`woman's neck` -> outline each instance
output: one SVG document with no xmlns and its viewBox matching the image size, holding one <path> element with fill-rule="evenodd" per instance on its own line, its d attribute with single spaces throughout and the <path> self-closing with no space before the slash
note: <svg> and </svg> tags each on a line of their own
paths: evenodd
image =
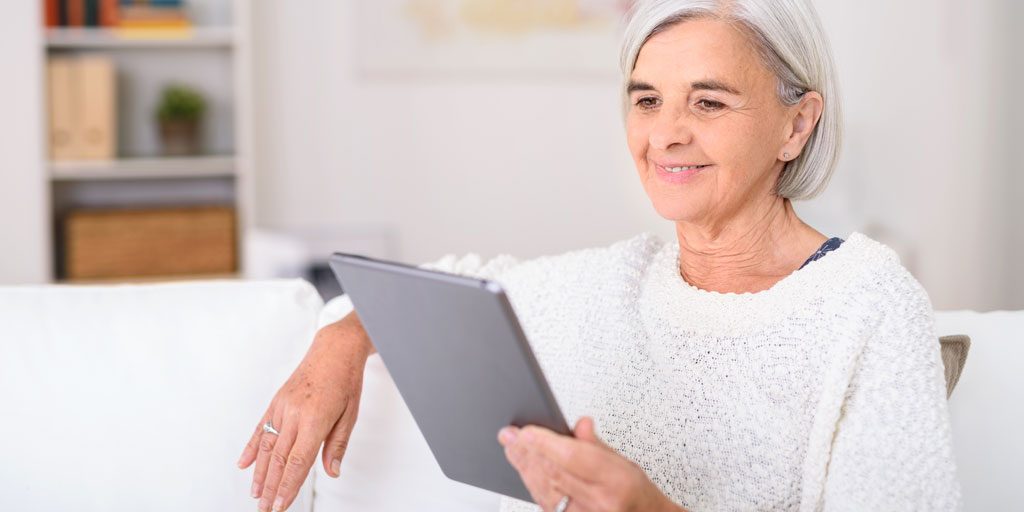
<svg viewBox="0 0 1024 512">
<path fill-rule="evenodd" d="M 677 222 L 676 229 L 680 250 L 679 259 L 681 276 L 691 285 L 703 290 L 725 293 L 759 292 L 767 289 L 796 270 L 827 238 L 803 222 L 797 217 L 790 200 L 776 196 L 717 223 L 704 224 Z"/>
</svg>

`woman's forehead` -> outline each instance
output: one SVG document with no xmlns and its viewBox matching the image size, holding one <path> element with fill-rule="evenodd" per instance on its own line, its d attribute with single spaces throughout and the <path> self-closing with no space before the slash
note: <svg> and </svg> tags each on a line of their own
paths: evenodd
<svg viewBox="0 0 1024 512">
<path fill-rule="evenodd" d="M 715 19 L 696 19 L 678 23 L 652 36 L 640 50 L 631 79 L 648 83 L 666 80 L 693 82 L 704 80 L 714 80 L 749 87 L 756 86 L 758 82 L 771 81 L 771 74 L 761 61 L 757 52 L 747 35 L 734 25 Z"/>
</svg>

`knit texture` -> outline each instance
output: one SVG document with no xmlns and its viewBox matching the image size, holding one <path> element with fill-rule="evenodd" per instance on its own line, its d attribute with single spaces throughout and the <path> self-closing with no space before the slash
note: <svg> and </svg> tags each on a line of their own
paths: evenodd
<svg viewBox="0 0 1024 512">
<path fill-rule="evenodd" d="M 503 285 L 555 396 L 570 425 L 583 415 L 593 416 L 600 436 L 620 453 L 638 464 L 658 487 L 675 502 L 691 511 L 788 510 L 960 510 L 960 488 L 956 477 L 942 363 L 931 303 L 924 289 L 900 263 L 895 251 L 855 231 L 834 251 L 785 277 L 768 290 L 741 294 L 706 291 L 688 284 L 678 272 L 678 241 L 666 242 L 648 233 L 601 248 L 591 248 L 524 261 L 505 255 L 486 261 L 475 254 L 447 257 L 421 267 L 492 279 Z M 501 512 L 541 510 L 533 504 L 503 497 Z"/>
</svg>

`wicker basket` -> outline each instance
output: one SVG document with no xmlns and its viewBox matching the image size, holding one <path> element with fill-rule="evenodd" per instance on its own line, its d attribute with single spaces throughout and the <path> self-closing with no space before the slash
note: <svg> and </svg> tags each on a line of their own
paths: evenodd
<svg viewBox="0 0 1024 512">
<path fill-rule="evenodd" d="M 229 207 L 184 207 L 180 208 L 97 210 L 79 210 L 67 214 L 64 225 L 64 277 L 74 280 L 231 273 L 237 270 L 236 218 L 234 210 Z"/>
</svg>

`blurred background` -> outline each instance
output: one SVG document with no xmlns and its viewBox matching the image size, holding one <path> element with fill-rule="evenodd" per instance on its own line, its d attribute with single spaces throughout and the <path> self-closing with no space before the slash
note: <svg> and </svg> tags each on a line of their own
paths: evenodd
<svg viewBox="0 0 1024 512">
<path fill-rule="evenodd" d="M 673 238 L 673 225 L 656 216 L 638 182 L 625 143 L 619 109 L 618 40 L 626 0 L 27 0 L 5 3 L 0 21 L 0 96 L 11 100 L 0 131 L 0 284 L 107 282 L 217 277 L 248 278 L 303 276 L 320 283 L 326 297 L 334 293 L 322 262 L 334 249 L 421 264 L 451 253 L 509 254 L 526 258 L 612 243 L 645 230 Z M 1024 107 L 1018 96 L 1024 85 L 1023 4 L 1012 0 L 863 0 L 815 0 L 837 60 L 846 115 L 846 143 L 840 166 L 826 195 L 795 205 L 803 219 L 827 235 L 845 237 L 858 230 L 892 247 L 929 292 L 936 309 L 1024 309 Z"/>
</svg>

